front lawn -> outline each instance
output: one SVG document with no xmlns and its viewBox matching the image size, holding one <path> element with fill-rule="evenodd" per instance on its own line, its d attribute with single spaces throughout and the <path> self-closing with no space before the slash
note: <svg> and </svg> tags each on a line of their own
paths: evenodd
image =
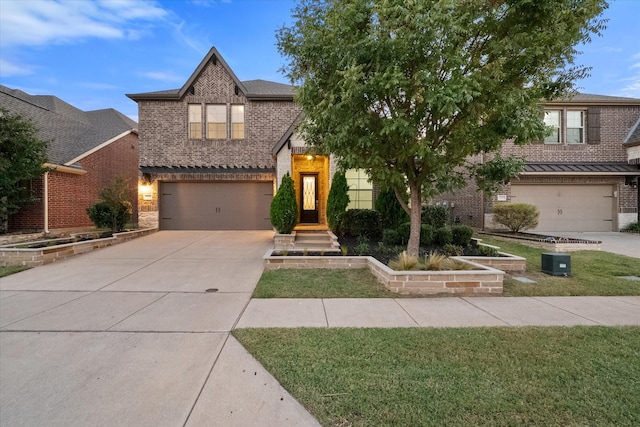
<svg viewBox="0 0 640 427">
<path fill-rule="evenodd" d="M 610 253 L 602 251 L 578 251 L 570 253 L 571 261 L 572 277 L 568 278 L 550 276 L 541 272 L 541 255 L 549 250 L 534 248 L 517 243 L 483 237 L 482 242 L 501 247 L 501 251 L 527 258 L 527 273 L 513 275 L 526 277 L 538 282 L 534 284 L 527 284 L 519 282 L 512 278 L 505 278 L 504 285 L 504 296 L 611 296 L 630 295 L 640 295 L 640 281 L 633 281 L 620 278 L 620 276 L 640 276 L 640 259 Z"/>
<path fill-rule="evenodd" d="M 640 426 L 640 328 L 577 327 L 573 328 L 547 328 L 397 329 L 238 329 L 232 333 L 288 391 L 297 399 L 325 426 L 423 426 L 590 425 Z"/>
</svg>

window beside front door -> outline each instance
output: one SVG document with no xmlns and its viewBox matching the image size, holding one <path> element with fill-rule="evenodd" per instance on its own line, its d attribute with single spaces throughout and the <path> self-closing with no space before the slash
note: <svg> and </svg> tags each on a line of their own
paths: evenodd
<svg viewBox="0 0 640 427">
<path fill-rule="evenodd" d="M 350 169 L 345 172 L 345 175 L 349 189 L 348 193 L 350 200 L 348 207 L 348 209 L 373 209 L 373 187 L 366 173 L 363 169 Z"/>
</svg>

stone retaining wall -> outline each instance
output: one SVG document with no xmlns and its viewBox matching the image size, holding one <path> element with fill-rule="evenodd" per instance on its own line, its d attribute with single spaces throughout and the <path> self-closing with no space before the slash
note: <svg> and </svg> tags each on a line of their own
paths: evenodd
<svg viewBox="0 0 640 427">
<path fill-rule="evenodd" d="M 334 269 L 343 269 L 352 268 L 357 269 L 368 268 L 376 278 L 390 290 L 399 294 L 414 295 L 454 294 L 470 295 L 501 294 L 503 289 L 504 272 L 496 269 L 478 264 L 459 257 L 453 258 L 473 265 L 476 270 L 444 271 L 394 271 L 373 257 L 367 256 L 344 257 L 338 256 L 310 257 L 300 256 L 271 256 L 273 250 L 269 250 L 264 257 L 266 270 L 271 270 L 284 268 L 299 269 L 321 268 Z"/>
<path fill-rule="evenodd" d="M 80 254 L 121 243 L 156 232 L 158 229 L 145 229 L 119 233 L 114 233 L 113 237 L 104 238 L 64 244 L 40 248 L 22 248 L 0 247 L 0 266 L 4 266 L 19 265 L 31 267 L 43 265 L 71 257 Z"/>
</svg>

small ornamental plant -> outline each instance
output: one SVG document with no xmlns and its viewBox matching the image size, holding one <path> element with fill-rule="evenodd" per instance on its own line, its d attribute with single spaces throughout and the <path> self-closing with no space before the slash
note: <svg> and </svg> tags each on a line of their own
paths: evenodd
<svg viewBox="0 0 640 427">
<path fill-rule="evenodd" d="M 337 232 L 339 227 L 341 218 L 347 208 L 350 201 L 348 193 L 349 188 L 347 182 L 344 172 L 339 171 L 334 174 L 331 187 L 329 193 L 327 203 L 327 220 L 329 227 L 333 232 Z"/>
<path fill-rule="evenodd" d="M 298 211 L 295 194 L 294 183 L 288 172 L 283 178 L 280 186 L 272 201 L 270 208 L 270 219 L 271 223 L 278 233 L 283 234 L 290 234 L 297 223 Z"/>
<path fill-rule="evenodd" d="M 516 233 L 529 229 L 535 228 L 538 224 L 539 212 L 535 206 L 529 204 L 519 203 L 499 203 L 494 206 L 493 211 L 493 218 L 494 222 L 506 226 L 511 232 Z"/>
</svg>

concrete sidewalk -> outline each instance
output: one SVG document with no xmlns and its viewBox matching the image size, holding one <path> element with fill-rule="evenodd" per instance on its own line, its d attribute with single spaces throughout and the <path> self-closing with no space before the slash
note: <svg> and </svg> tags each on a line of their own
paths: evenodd
<svg viewBox="0 0 640 427">
<path fill-rule="evenodd" d="M 624 297 L 486 297 L 452 298 L 356 299 L 252 299 L 236 327 L 240 328 L 259 327 L 454 327 L 523 326 L 556 326 L 601 325 L 611 326 L 640 325 L 640 296 Z"/>
</svg>

